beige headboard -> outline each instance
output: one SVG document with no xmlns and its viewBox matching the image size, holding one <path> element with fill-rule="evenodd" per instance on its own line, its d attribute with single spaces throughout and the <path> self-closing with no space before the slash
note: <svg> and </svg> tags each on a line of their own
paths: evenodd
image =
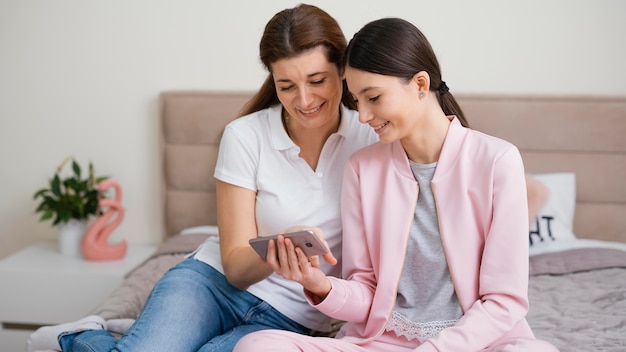
<svg viewBox="0 0 626 352">
<path fill-rule="evenodd" d="M 511 141 L 521 150 L 527 172 L 535 173 L 568 171 L 576 173 L 577 191 L 577 203 L 575 211 L 574 232 L 580 238 L 593 238 L 626 242 L 626 98 L 570 97 L 491 96 L 463 96 L 458 99 L 473 128 Z"/>
<path fill-rule="evenodd" d="M 513 96 L 487 95 L 455 95 L 473 128 L 506 139 L 517 145 L 522 153 L 527 171 L 533 173 L 570 171 L 577 174 L 577 202 L 574 231 L 578 237 L 626 242 L 626 98 Z M 224 126 L 235 117 L 252 92 L 171 91 L 161 94 L 161 128 L 162 181 L 164 205 L 165 238 L 174 235 L 184 228 L 202 225 L 216 224 L 215 186 L 213 175 L 219 137 Z"/>
<path fill-rule="evenodd" d="M 243 92 L 207 92 L 173 91 L 161 93 L 161 129 L 162 183 L 164 218 L 164 239 L 174 235 L 184 228 L 205 225 L 217 225 L 216 212 L 215 183 L 213 175 L 221 133 L 226 124 L 238 116 L 240 110 L 253 93 Z"/>
</svg>

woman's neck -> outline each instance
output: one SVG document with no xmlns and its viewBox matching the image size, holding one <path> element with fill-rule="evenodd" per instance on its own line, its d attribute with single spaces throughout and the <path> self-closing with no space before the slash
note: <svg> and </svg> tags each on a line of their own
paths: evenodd
<svg viewBox="0 0 626 352">
<path fill-rule="evenodd" d="M 283 110 L 283 124 L 288 135 L 295 144 L 300 148 L 300 152 L 299 156 L 306 161 L 313 170 L 315 170 L 319 161 L 319 157 L 326 141 L 332 134 L 338 131 L 341 119 L 340 113 L 333 123 L 326 124 L 317 128 L 304 128 L 300 125 L 294 124 L 286 114 L 285 116 Z"/>
</svg>

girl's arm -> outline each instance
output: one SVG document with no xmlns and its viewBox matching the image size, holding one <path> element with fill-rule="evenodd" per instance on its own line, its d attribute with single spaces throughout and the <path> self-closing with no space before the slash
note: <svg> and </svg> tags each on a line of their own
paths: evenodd
<svg viewBox="0 0 626 352">
<path fill-rule="evenodd" d="M 320 264 L 318 256 L 307 257 L 301 249 L 294 246 L 293 242 L 289 239 L 279 236 L 276 241 L 269 241 L 268 248 L 267 263 L 272 266 L 275 272 L 287 279 L 300 283 L 313 302 L 318 303 L 324 300 L 331 289 L 330 281 L 324 273 L 318 269 Z M 310 227 L 296 226 L 284 231 L 288 232 L 307 229 L 312 230 L 327 246 L 320 228 Z M 330 251 L 322 257 L 326 262 L 332 265 L 337 264 L 337 260 Z"/>
</svg>

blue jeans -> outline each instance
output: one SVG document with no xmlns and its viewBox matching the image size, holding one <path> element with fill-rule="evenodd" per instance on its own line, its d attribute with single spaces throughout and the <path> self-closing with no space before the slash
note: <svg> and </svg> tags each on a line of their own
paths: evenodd
<svg viewBox="0 0 626 352">
<path fill-rule="evenodd" d="M 288 318 L 263 301 L 246 291 L 240 290 L 229 284 L 224 275 L 205 263 L 194 259 L 185 259 L 166 273 L 157 283 L 151 293 L 140 315 L 123 337 L 119 340 L 105 330 L 70 331 L 59 335 L 59 341 L 63 351 L 98 351 L 139 352 L 198 351 L 202 352 L 215 351 L 231 351 L 239 339 L 250 332 L 267 329 L 283 329 L 305 334 L 309 334 L 310 330 Z"/>
</svg>

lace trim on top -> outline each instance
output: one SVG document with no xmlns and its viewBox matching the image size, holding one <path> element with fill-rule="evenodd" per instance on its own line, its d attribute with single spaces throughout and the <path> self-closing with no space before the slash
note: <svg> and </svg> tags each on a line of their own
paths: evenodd
<svg viewBox="0 0 626 352">
<path fill-rule="evenodd" d="M 417 323 L 409 321 L 402 315 L 394 311 L 391 319 L 386 326 L 386 331 L 391 331 L 395 332 L 397 336 L 405 336 L 408 340 L 417 339 L 421 344 L 428 339 L 435 336 L 444 329 L 453 326 L 458 321 L 456 320 L 437 321 L 422 323 Z"/>
</svg>

